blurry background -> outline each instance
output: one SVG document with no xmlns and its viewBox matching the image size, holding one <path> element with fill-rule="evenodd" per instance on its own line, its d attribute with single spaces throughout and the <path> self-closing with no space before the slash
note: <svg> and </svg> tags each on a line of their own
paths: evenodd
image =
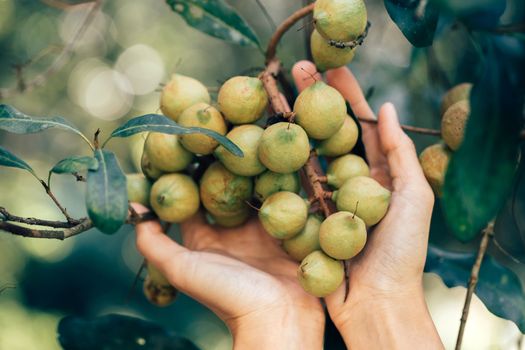
<svg viewBox="0 0 525 350">
<path fill-rule="evenodd" d="M 30 115 L 41 116 L 63 115 L 89 136 L 98 128 L 106 135 L 127 118 L 158 111 L 159 88 L 175 71 L 195 77 L 213 89 L 230 77 L 252 68 L 263 67 L 264 61 L 259 50 L 235 46 L 205 35 L 191 28 L 161 0 L 106 0 L 102 9 L 76 46 L 73 57 L 61 71 L 51 77 L 43 87 L 2 101 Z M 190 339 L 203 349 L 230 349 L 231 341 L 227 328 L 210 311 L 182 294 L 172 306 L 161 309 L 149 304 L 142 295 L 140 283 L 131 297 L 127 298 L 135 274 L 143 261 L 135 249 L 133 231 L 127 227 L 110 237 L 93 230 L 62 242 L 22 238 L 0 233 L 0 288 L 7 283 L 17 286 L 0 294 L 0 350 L 60 349 L 56 339 L 56 325 L 64 315 L 94 316 L 115 312 L 132 315 L 152 320 Z M 443 67 L 451 66 L 454 52 L 469 49 L 449 45 L 461 32 L 447 32 L 438 37 L 431 55 L 423 49 L 415 51 L 388 16 L 381 0 L 366 0 L 372 27 L 364 46 L 360 47 L 350 66 L 366 92 L 370 93 L 370 104 L 375 111 L 386 101 L 394 101 L 405 124 L 439 128 L 439 105 L 442 92 L 456 82 L 453 77 L 436 74 L 426 65 L 429 56 Z M 29 80 L 51 64 L 62 46 L 69 42 L 86 16 L 89 6 L 80 5 L 62 9 L 52 6 L 62 2 L 52 0 L 0 0 L 0 87 L 11 87 L 19 84 L 13 65 L 32 62 L 22 70 L 24 79 Z M 0 144 L 24 159 L 42 176 L 59 160 L 70 155 L 89 155 L 89 149 L 74 135 L 58 131 L 52 131 L 26 136 L 0 132 Z M 60 214 L 33 178 L 20 171 L 0 167 L 0 205 L 18 215 L 60 220 Z M 489 313 L 479 300 L 475 299 L 472 304 L 463 349 L 517 349 L 521 336 L 516 326 Z M 465 293 L 465 288 L 447 289 L 437 275 L 427 274 L 425 280 L 428 304 L 446 348 L 454 348 Z M 83 197 L 84 185 L 67 176 L 55 176 L 53 185 L 55 193 L 75 217 L 85 216 Z M 297 24 L 284 38 L 277 53 L 288 70 L 295 61 L 305 58 L 304 33 Z M 136 173 L 143 140 L 139 136 L 128 140 L 113 140 L 108 146 L 118 154 L 124 170 Z M 255 1 L 229 0 L 245 17 L 265 44 L 273 29 L 259 12 Z M 443 223 L 438 204 L 433 222 L 432 241 L 465 251 L 477 246 L 477 241 L 463 246 L 454 242 Z M 274 20 L 277 24 L 302 5 L 300 0 L 262 0 Z M 419 151 L 437 140 L 431 136 L 412 135 Z M 523 278 L 523 270 L 504 256 L 498 257 Z"/>
</svg>

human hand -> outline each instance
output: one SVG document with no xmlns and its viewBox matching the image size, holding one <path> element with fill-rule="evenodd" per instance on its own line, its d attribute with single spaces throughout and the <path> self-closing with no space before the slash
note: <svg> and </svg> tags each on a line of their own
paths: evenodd
<svg viewBox="0 0 525 350">
<path fill-rule="evenodd" d="M 380 223 L 369 231 L 367 243 L 363 251 L 349 262 L 349 295 L 345 301 L 345 285 L 341 286 L 336 292 L 325 298 L 330 316 L 341 333 L 348 347 L 353 349 L 366 348 L 442 348 L 441 342 L 430 317 L 423 297 L 422 278 L 426 256 L 432 209 L 434 201 L 433 193 L 422 172 L 413 143 L 400 127 L 397 114 L 392 104 L 388 103 L 381 107 L 377 124 L 362 123 L 362 139 L 364 143 L 372 177 L 392 191 L 391 203 L 387 214 Z M 327 71 L 327 83 L 338 90 L 349 103 L 357 117 L 375 118 L 355 78 L 347 67 Z M 316 71 L 315 65 L 307 61 L 301 61 L 295 65 L 292 72 L 299 92 L 314 82 L 309 76 Z"/>
</svg>

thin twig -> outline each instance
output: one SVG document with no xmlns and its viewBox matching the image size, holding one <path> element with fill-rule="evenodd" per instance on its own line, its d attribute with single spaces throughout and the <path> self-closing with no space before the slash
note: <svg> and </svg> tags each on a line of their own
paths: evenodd
<svg viewBox="0 0 525 350">
<path fill-rule="evenodd" d="M 44 188 L 46 192 L 46 193 L 52 200 L 62 213 L 64 215 L 68 222 L 73 222 L 74 220 L 67 212 L 67 210 L 60 203 L 55 196 L 46 182 L 42 180 L 40 180 L 40 182 Z"/>
<path fill-rule="evenodd" d="M 73 219 L 69 222 L 56 221 L 50 220 L 41 219 L 30 217 L 27 218 L 14 215 L 7 211 L 7 209 L 3 207 L 0 207 L 0 214 L 2 214 L 4 218 L 3 221 L 6 221 L 22 223 L 30 225 L 43 226 L 57 228 L 69 228 L 73 227 L 77 225 L 83 221 L 83 219 L 77 220 L 78 219 Z"/>
<path fill-rule="evenodd" d="M 471 301 L 478 281 L 480 268 L 490 240 L 494 233 L 494 220 L 491 220 L 487 225 L 482 231 L 482 237 L 480 245 L 476 259 L 474 264 L 472 267 L 465 301 L 462 313 L 461 321 L 455 348 L 456 350 L 460 350 L 467 320 L 468 318 Z"/>
</svg>

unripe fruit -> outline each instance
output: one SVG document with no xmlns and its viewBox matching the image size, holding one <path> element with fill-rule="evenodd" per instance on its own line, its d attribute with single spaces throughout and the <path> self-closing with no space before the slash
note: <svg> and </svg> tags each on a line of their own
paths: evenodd
<svg viewBox="0 0 525 350">
<path fill-rule="evenodd" d="M 310 152 L 310 146 L 308 137 L 305 131 L 299 125 L 283 122 L 279 122 L 268 127 L 264 132 L 261 138 L 258 150 L 259 159 L 261 163 L 273 172 L 282 173 L 291 173 L 297 171 L 307 162 Z"/>
<path fill-rule="evenodd" d="M 419 159 L 422 168 L 426 178 L 437 197 L 441 197 L 442 194 L 442 190 L 449 161 L 451 156 L 450 150 L 443 144 L 436 144 L 428 147 L 420 154 Z"/>
<path fill-rule="evenodd" d="M 174 74 L 169 82 L 164 87 L 161 94 L 160 105 L 163 114 L 175 121 L 177 121 L 180 114 L 186 109 L 199 102 L 210 103 L 211 99 L 207 89 L 204 85 L 197 80 L 180 74 Z"/>
<path fill-rule="evenodd" d="M 441 133 L 443 141 L 453 150 L 458 150 L 463 140 L 466 126 L 470 112 L 470 104 L 468 100 L 462 100 L 449 107 L 443 116 L 441 126 Z"/>
<path fill-rule="evenodd" d="M 214 153 L 217 159 L 229 170 L 235 174 L 243 176 L 254 176 L 259 174 L 266 170 L 263 164 L 259 161 L 258 154 L 258 148 L 264 129 L 256 125 L 242 125 L 232 129 L 226 136 L 229 139 L 241 149 L 243 153 L 244 157 L 238 157 L 233 154 L 224 148 L 222 145 L 218 146 Z"/>
<path fill-rule="evenodd" d="M 354 213 L 358 216 L 365 222 L 368 227 L 376 224 L 386 215 L 392 193 L 382 186 L 375 180 L 369 177 L 363 176 L 359 176 L 347 180 L 338 191 L 334 192 L 334 197 L 338 211 L 346 211 Z"/>
<path fill-rule="evenodd" d="M 313 59 L 317 68 L 320 72 L 344 66 L 352 61 L 355 53 L 354 48 L 339 48 L 329 45 L 326 39 L 321 36 L 318 31 L 314 29 L 311 36 L 310 42 L 310 46 Z"/>
<path fill-rule="evenodd" d="M 255 179 L 255 196 L 258 200 L 262 202 L 269 196 L 274 193 L 281 191 L 287 191 L 297 193 L 299 192 L 301 188 L 299 176 L 297 172 L 285 174 L 276 173 L 268 170 Z"/>
<path fill-rule="evenodd" d="M 359 133 L 357 125 L 353 119 L 348 115 L 344 120 L 344 122 L 340 129 L 333 135 L 327 139 L 320 142 L 317 148 L 318 155 L 325 156 L 333 157 L 345 154 L 351 151 L 357 142 Z"/>
<path fill-rule="evenodd" d="M 320 227 L 319 234 L 319 239 L 322 250 L 327 254 L 333 258 L 341 260 L 349 259 L 355 256 L 364 248 L 367 238 L 367 234 L 365 222 L 357 216 L 347 211 L 341 211 L 331 215 L 323 221 Z"/>
<path fill-rule="evenodd" d="M 149 201 L 150 197 L 151 185 L 150 181 L 142 174 L 126 174 L 127 183 L 127 187 L 128 199 L 130 202 L 139 203 L 145 206 L 149 206 L 150 205 Z"/>
<path fill-rule="evenodd" d="M 253 187 L 253 183 L 251 178 L 236 175 L 229 171 L 219 162 L 215 162 L 206 169 L 200 181 L 200 192 L 201 200 L 205 208 L 214 216 L 226 216 L 235 214 L 247 209 L 247 202 L 252 197 Z"/>
<path fill-rule="evenodd" d="M 301 92 L 297 98 L 294 105 L 295 119 L 296 123 L 302 127 L 311 138 L 323 140 L 330 137 L 336 133 L 342 126 L 346 117 L 347 117 L 345 100 L 338 91 L 321 81 L 318 81 L 313 84 Z"/>
<path fill-rule="evenodd" d="M 245 223 L 248 219 L 250 215 L 249 209 L 244 209 L 237 213 L 230 214 L 221 216 L 217 216 L 210 214 L 211 217 L 216 224 L 223 227 L 230 228 L 236 227 L 241 225 Z"/>
<path fill-rule="evenodd" d="M 172 223 L 179 223 L 184 221 L 194 215 L 199 210 L 199 194 L 198 187 L 190 177 L 186 175 L 174 173 L 161 176 L 154 184 L 151 190 L 150 199 L 151 206 L 160 219 Z"/>
<path fill-rule="evenodd" d="M 316 0 L 313 15 L 316 29 L 327 39 L 346 42 L 354 40 L 365 31 L 367 23 L 367 11 L 363 0 Z"/>
<path fill-rule="evenodd" d="M 319 229 L 322 221 L 317 215 L 309 215 L 306 222 L 305 227 L 301 231 L 301 232 L 294 237 L 283 241 L 283 248 L 294 260 L 301 261 L 309 254 L 316 250 L 321 249 L 319 241 Z"/>
<path fill-rule="evenodd" d="M 218 94 L 218 100 L 219 108 L 227 120 L 233 124 L 243 124 L 252 123 L 260 118 L 268 103 L 268 96 L 260 79 L 246 76 L 238 76 L 231 78 L 222 85 Z"/>
<path fill-rule="evenodd" d="M 342 262 L 331 258 L 319 250 L 311 253 L 302 261 L 298 269 L 297 273 L 300 284 L 306 292 L 317 297 L 324 297 L 334 292 L 340 286 L 344 279 L 344 268 Z"/>
<path fill-rule="evenodd" d="M 292 192 L 283 191 L 272 194 L 264 201 L 258 213 L 262 225 L 267 232 L 272 236 L 279 239 L 286 239 L 291 238 L 298 234 L 304 227 L 307 221 L 308 207 L 305 201 L 298 195 Z"/>
<path fill-rule="evenodd" d="M 472 83 L 461 83 L 448 90 L 443 97 L 441 107 L 441 114 L 443 115 L 448 109 L 451 106 L 457 102 L 464 100 L 469 100 L 472 87 Z"/>
<path fill-rule="evenodd" d="M 153 165 L 150 160 L 146 152 L 143 152 L 141 160 L 141 167 L 142 171 L 147 178 L 151 180 L 155 180 L 159 178 L 159 177 L 163 175 L 163 172 L 154 166 Z"/>
<path fill-rule="evenodd" d="M 186 150 L 180 143 L 180 137 L 181 136 L 154 132 L 150 132 L 144 145 L 144 150 L 152 166 L 163 172 L 176 172 L 185 169 L 191 162 L 193 158 L 193 154 Z"/>
<path fill-rule="evenodd" d="M 148 274 L 144 282 L 144 286 L 143 290 L 146 297 L 152 304 L 163 307 L 168 305 L 172 303 L 175 299 L 178 293 L 176 289 L 172 286 L 159 270 L 152 265 L 148 263 L 147 268 Z"/>
<path fill-rule="evenodd" d="M 327 183 L 333 187 L 338 188 L 342 186 L 346 180 L 354 177 L 361 176 L 369 176 L 370 172 L 369 168 L 364 159 L 356 155 L 348 154 L 337 158 L 330 163 L 327 169 Z"/>
</svg>

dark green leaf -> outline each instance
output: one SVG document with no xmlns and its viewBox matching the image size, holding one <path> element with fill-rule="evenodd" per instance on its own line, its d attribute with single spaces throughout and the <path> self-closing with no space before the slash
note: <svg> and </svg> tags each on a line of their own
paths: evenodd
<svg viewBox="0 0 525 350">
<path fill-rule="evenodd" d="M 166 0 L 173 10 L 182 16 L 189 25 L 209 35 L 229 42 L 245 46 L 249 45 L 257 47 L 260 47 L 259 40 L 252 28 L 246 22 L 235 10 L 223 0 L 216 0 L 212 1 L 206 0 Z"/>
<path fill-rule="evenodd" d="M 1 166 L 12 167 L 23 169 L 28 171 L 34 175 L 35 175 L 34 170 L 24 161 L 16 156 L 12 153 L 6 149 L 0 146 L 0 164 Z"/>
<path fill-rule="evenodd" d="M 179 135 L 184 134 L 194 134 L 196 133 L 208 135 L 218 142 L 230 152 L 239 157 L 243 157 L 242 150 L 226 137 L 214 131 L 208 129 L 195 127 L 182 127 L 172 120 L 162 115 L 154 114 L 149 114 L 137 117 L 130 120 L 112 132 L 111 137 L 127 137 L 142 132 L 147 132 L 151 131 L 169 134 L 175 134 Z"/>
<path fill-rule="evenodd" d="M 507 0 L 432 0 L 436 5 L 452 13 L 455 17 L 459 17 L 465 24 L 471 28 L 478 29 L 483 29 L 492 28 L 498 25 L 500 16 L 505 12 L 507 4 Z"/>
<path fill-rule="evenodd" d="M 523 109 L 524 95 L 522 76 L 519 72 L 520 67 L 507 60 L 504 53 L 496 51 L 494 46 L 489 43 L 483 75 L 474 85 L 470 98 L 471 111 L 467 125 L 464 140 L 459 150 L 455 152 L 450 162 L 445 181 L 443 198 L 445 217 L 457 238 L 463 241 L 467 241 L 475 237 L 484 226 L 497 215 L 510 191 L 517 164 L 519 148 L 519 133 L 522 127 L 521 113 Z"/>
<path fill-rule="evenodd" d="M 422 0 L 384 0 L 385 6 L 390 17 L 394 21 L 401 31 L 411 44 L 417 47 L 423 47 L 432 45 L 433 40 L 439 16 L 439 12 L 432 2 L 426 2 L 425 6 L 421 7 Z"/>
<path fill-rule="evenodd" d="M 128 211 L 128 203 L 126 178 L 121 169 L 115 154 L 109 151 L 99 149 L 95 151 L 95 157 L 99 165 L 97 170 L 89 170 L 87 178 L 87 186 L 86 205 L 88 210 L 88 214 L 95 226 L 101 231 L 108 234 L 116 232 L 124 223 L 127 217 Z"/>
<path fill-rule="evenodd" d="M 66 317 L 61 320 L 58 326 L 58 339 L 64 350 L 91 350 L 95 349 L 114 350 L 199 350 L 194 344 L 185 338 L 176 335 L 168 331 L 161 326 L 157 324 L 133 317 L 115 314 L 112 314 L 90 319 L 71 316 Z"/>
<path fill-rule="evenodd" d="M 519 278 L 510 270 L 502 266 L 490 256 L 486 256 L 481 266 L 478 283 L 475 293 L 483 302 L 488 309 L 497 316 L 513 321 L 520 328 L 521 332 L 525 332 L 525 304 L 523 301 L 525 297 Z M 443 280 L 448 287 L 462 286 L 466 287 L 470 276 L 470 272 L 475 260 L 477 253 L 460 253 L 447 251 L 434 246 L 430 245 L 428 251 L 425 271 L 438 274 Z"/>
<path fill-rule="evenodd" d="M 97 170 L 98 166 L 98 162 L 95 158 L 87 156 L 72 156 L 59 161 L 51 170 L 51 172 L 59 174 L 68 173 L 72 173 L 84 171 L 89 170 Z"/>
</svg>

